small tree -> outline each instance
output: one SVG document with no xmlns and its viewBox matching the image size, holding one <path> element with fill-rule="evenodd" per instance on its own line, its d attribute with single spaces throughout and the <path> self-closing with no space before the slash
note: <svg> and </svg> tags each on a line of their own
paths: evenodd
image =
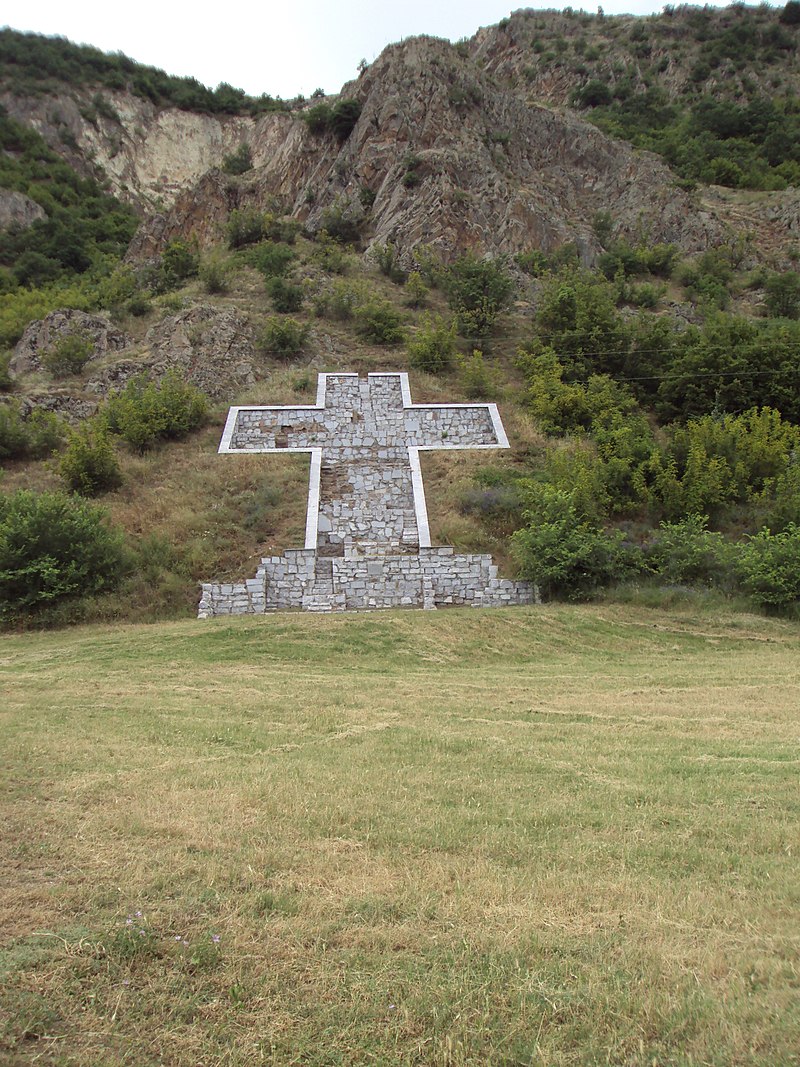
<svg viewBox="0 0 800 1067">
<path fill-rule="evenodd" d="M 741 547 L 736 566 L 739 579 L 744 590 L 755 601 L 769 608 L 784 609 L 800 602 L 800 527 L 790 525 L 780 533 L 773 534 L 767 529 L 763 529 L 756 535 L 747 539 Z"/>
<path fill-rule="evenodd" d="M 93 497 L 118 487 L 123 481 L 115 449 L 107 428 L 101 421 L 84 423 L 76 430 L 70 431 L 67 445 L 58 462 L 58 471 L 69 489 L 85 497 Z"/>
<path fill-rule="evenodd" d="M 773 274 L 767 281 L 765 286 L 767 310 L 771 316 L 793 319 L 800 317 L 800 273 L 786 271 L 788 272 Z"/>
<path fill-rule="evenodd" d="M 274 309 L 278 312 L 282 313 L 297 312 L 302 308 L 304 297 L 303 287 L 282 277 L 274 277 L 267 280 L 267 290 L 272 300 Z"/>
<path fill-rule="evenodd" d="M 446 273 L 444 284 L 450 306 L 456 315 L 459 330 L 465 337 L 483 337 L 491 330 L 500 312 L 508 305 L 513 289 L 513 282 L 500 264 L 493 260 L 481 260 L 472 255 L 465 255 L 451 265 Z"/>
<path fill-rule="evenodd" d="M 454 321 L 448 322 L 440 316 L 433 317 L 425 315 L 419 329 L 407 347 L 410 364 L 417 369 L 433 374 L 445 372 L 451 365 L 456 352 L 456 330 Z"/>
<path fill-rule="evenodd" d="M 272 316 L 267 321 L 263 332 L 260 338 L 260 346 L 265 352 L 285 357 L 299 353 L 303 348 L 308 338 L 310 330 L 308 325 L 291 318 L 281 318 L 277 316 Z"/>
<path fill-rule="evenodd" d="M 56 602 L 93 595 L 115 587 L 126 571 L 126 555 L 121 534 L 108 527 L 103 510 L 90 503 L 60 492 L 35 493 L 28 490 L 19 490 L 12 494 L 0 497 L 0 618 L 7 620 L 17 615 L 38 611 Z"/>
<path fill-rule="evenodd" d="M 228 222 L 227 228 L 228 244 L 231 249 L 236 249 L 260 241 L 264 232 L 264 214 L 251 209 L 235 209 L 231 212 Z"/>
<path fill-rule="evenodd" d="M 41 361 L 46 370 L 54 377 L 59 378 L 69 377 L 80 373 L 93 354 L 94 348 L 92 340 L 89 336 L 82 332 L 76 332 L 61 336 L 42 354 Z"/>
<path fill-rule="evenodd" d="M 405 332 L 400 314 L 388 301 L 374 299 L 355 309 L 356 331 L 362 339 L 370 343 L 381 345 L 389 345 L 399 343 L 404 340 Z"/>
<path fill-rule="evenodd" d="M 208 408 L 205 396 L 192 386 L 179 378 L 174 372 L 169 372 L 158 385 L 139 377 L 131 380 L 122 391 L 108 400 L 102 414 L 110 431 L 119 435 L 137 452 L 143 453 L 161 440 L 182 438 L 205 422 Z"/>
</svg>

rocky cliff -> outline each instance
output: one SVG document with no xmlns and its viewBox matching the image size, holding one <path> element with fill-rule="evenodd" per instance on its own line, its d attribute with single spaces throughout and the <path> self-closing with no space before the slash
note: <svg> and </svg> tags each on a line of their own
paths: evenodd
<svg viewBox="0 0 800 1067">
<path fill-rule="evenodd" d="M 251 207 L 291 214 L 313 232 L 325 226 L 332 212 L 357 223 L 363 246 L 392 241 L 406 262 L 415 244 L 433 244 L 446 258 L 470 248 L 494 256 L 575 243 L 587 263 L 600 251 L 593 225 L 599 212 L 611 212 L 614 237 L 674 243 L 686 254 L 716 246 L 745 225 L 754 260 L 768 255 L 776 266 L 786 262 L 783 234 L 800 229 L 796 193 L 767 192 L 746 201 L 681 182 L 661 159 L 601 130 L 573 105 L 591 78 L 635 94 L 655 85 L 666 100 L 679 101 L 698 90 L 743 93 L 751 73 L 759 92 L 767 92 L 779 58 L 789 91 L 800 85 L 793 35 L 778 24 L 775 13 L 731 10 L 712 14 L 700 9 L 679 8 L 649 19 L 523 11 L 457 45 L 423 36 L 388 47 L 340 96 L 358 100 L 362 115 L 347 139 L 309 131 L 300 104 L 264 114 L 213 114 L 157 105 L 134 93 L 85 84 L 58 93 L 6 91 L 0 97 L 10 116 L 35 128 L 55 150 L 82 172 L 103 175 L 114 192 L 134 204 L 144 220 L 129 254 L 135 260 L 153 258 L 175 237 L 194 238 L 204 247 L 222 240 L 231 210 Z M 752 21 L 756 41 L 752 71 L 732 61 L 703 70 L 715 33 L 732 42 L 724 53 L 734 55 Z M 246 143 L 254 166 L 237 178 L 220 170 L 225 158 Z"/>
</svg>

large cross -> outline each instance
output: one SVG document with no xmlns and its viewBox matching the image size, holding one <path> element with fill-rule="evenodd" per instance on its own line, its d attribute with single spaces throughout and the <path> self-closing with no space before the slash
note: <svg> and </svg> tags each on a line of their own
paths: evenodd
<svg viewBox="0 0 800 1067">
<path fill-rule="evenodd" d="M 312 455 L 305 542 L 305 549 L 316 549 L 322 556 L 412 553 L 431 544 L 419 456 L 419 452 L 438 449 L 484 449 L 509 447 L 496 404 L 412 404 L 407 373 L 370 373 L 365 381 L 356 374 L 319 374 L 316 405 L 269 407 L 255 406 L 231 407 L 219 449 L 221 453 L 256 453 L 307 452 Z"/>
</svg>

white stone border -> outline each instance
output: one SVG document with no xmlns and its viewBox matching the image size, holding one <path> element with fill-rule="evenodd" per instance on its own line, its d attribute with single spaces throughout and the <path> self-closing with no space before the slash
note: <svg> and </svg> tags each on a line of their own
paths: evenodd
<svg viewBox="0 0 800 1067">
<path fill-rule="evenodd" d="M 232 447 L 231 443 L 239 411 L 323 410 L 326 405 L 328 377 L 360 377 L 356 372 L 325 372 L 318 375 L 317 399 L 315 405 L 245 405 L 230 408 L 218 450 L 219 454 L 257 455 L 264 454 L 310 453 L 311 459 L 305 540 L 305 549 L 316 549 L 317 545 L 321 478 L 322 447 L 259 448 L 257 452 Z M 430 530 L 419 455 L 420 451 L 461 450 L 484 450 L 510 447 L 496 403 L 430 404 L 413 404 L 411 397 L 408 372 L 369 372 L 367 377 L 388 377 L 399 378 L 404 409 L 419 410 L 452 408 L 488 410 L 497 439 L 497 444 L 476 445 L 442 444 L 408 447 L 414 505 L 420 548 L 431 547 Z"/>
</svg>

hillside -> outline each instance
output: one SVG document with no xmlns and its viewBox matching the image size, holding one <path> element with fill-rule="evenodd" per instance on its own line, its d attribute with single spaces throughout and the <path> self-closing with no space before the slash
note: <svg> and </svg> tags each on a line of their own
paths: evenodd
<svg viewBox="0 0 800 1067">
<path fill-rule="evenodd" d="M 0 220 L 0 344 L 8 350 L 0 365 L 0 447 L 5 490 L 69 488 L 102 498 L 133 552 L 122 591 L 79 610 L 132 617 L 191 610 L 198 581 L 247 571 L 261 553 L 295 546 L 305 478 L 302 466 L 236 465 L 213 456 L 214 440 L 228 402 L 286 402 L 311 395 L 318 370 L 410 369 L 419 400 L 497 399 L 514 446 L 504 459 L 427 459 L 435 538 L 463 549 L 492 551 L 505 567 L 534 577 L 554 595 L 587 596 L 604 587 L 692 586 L 703 596 L 740 596 L 769 610 L 793 610 L 800 592 L 792 578 L 800 513 L 800 324 L 796 3 L 783 8 L 671 9 L 648 19 L 523 11 L 457 45 L 421 36 L 390 46 L 335 98 L 286 102 L 203 86 L 62 41 L 0 33 Z M 532 573 L 567 531 L 578 530 L 567 575 Z"/>
<path fill-rule="evenodd" d="M 338 616 L 281 615 L 262 619 L 80 628 L 69 633 L 2 636 L 4 762 L 8 768 L 4 805 L 1 1059 L 10 1064 L 136 1064 L 383 1063 L 468 1067 L 507 1063 L 726 1064 L 761 1067 L 793 1063 L 800 1038 L 796 989 L 797 627 L 751 616 L 556 605 L 533 609 Z"/>
</svg>

